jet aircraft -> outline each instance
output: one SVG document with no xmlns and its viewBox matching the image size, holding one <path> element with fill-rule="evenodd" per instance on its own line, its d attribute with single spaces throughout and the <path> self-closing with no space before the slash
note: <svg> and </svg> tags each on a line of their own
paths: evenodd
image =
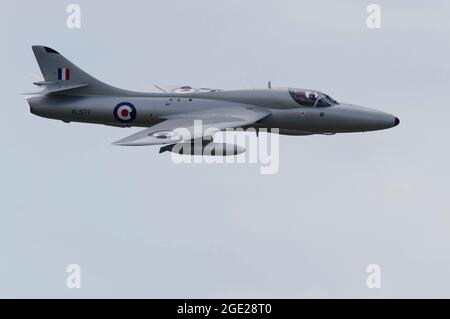
<svg viewBox="0 0 450 319">
<path fill-rule="evenodd" d="M 137 92 L 117 88 L 104 83 L 89 75 L 52 48 L 38 45 L 32 47 L 44 80 L 33 83 L 43 89 L 27 99 L 31 113 L 42 117 L 70 122 L 78 122 L 111 125 L 121 127 L 144 127 L 145 129 L 113 143 L 114 145 L 129 146 L 161 145 L 160 152 L 173 151 L 183 154 L 202 155 L 205 147 L 213 148 L 210 155 L 236 155 L 246 150 L 236 145 L 223 143 L 214 143 L 212 136 L 219 131 L 241 128 L 246 129 L 265 130 L 278 129 L 278 134 L 291 135 L 334 134 L 338 133 L 361 132 L 387 129 L 398 125 L 400 121 L 396 116 L 370 108 L 339 102 L 325 93 L 315 90 L 292 88 L 272 88 L 244 90 L 226 90 L 202 88 L 197 89 L 189 86 L 184 86 L 165 89 L 157 86 L 161 93 Z M 198 139 L 202 140 L 200 148 L 174 147 L 180 143 L 188 146 Z"/>
</svg>

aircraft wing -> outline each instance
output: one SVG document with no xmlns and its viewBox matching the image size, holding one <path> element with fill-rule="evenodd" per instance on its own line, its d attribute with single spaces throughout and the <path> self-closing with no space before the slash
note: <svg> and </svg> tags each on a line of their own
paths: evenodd
<svg viewBox="0 0 450 319">
<path fill-rule="evenodd" d="M 169 117 L 164 121 L 113 143 L 114 145 L 127 146 L 161 145 L 179 143 L 177 142 L 187 141 L 207 136 L 211 136 L 215 133 L 230 128 L 236 128 L 250 125 L 270 115 L 272 113 L 266 109 L 249 106 L 230 106 L 232 107 L 217 108 L 204 111 L 180 114 L 174 115 Z"/>
</svg>

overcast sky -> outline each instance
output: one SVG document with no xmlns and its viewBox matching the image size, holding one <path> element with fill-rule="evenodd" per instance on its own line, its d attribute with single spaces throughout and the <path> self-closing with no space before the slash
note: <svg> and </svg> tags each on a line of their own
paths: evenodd
<svg viewBox="0 0 450 319">
<path fill-rule="evenodd" d="M 269 297 L 278 298 L 319 297 L 450 297 L 450 209 L 448 200 L 449 152 L 448 148 L 450 65 L 450 1 L 264 1 L 259 0 L 195 1 L 76 1 L 82 8 L 81 30 L 66 28 L 68 1 L 2 1 L 0 33 L 4 45 L 0 51 L 2 105 L 0 181 L 0 297 L 118 297 L 183 298 L 206 297 Z M 320 89 L 338 100 L 376 108 L 399 116 L 401 125 L 386 131 L 328 136 L 280 137 L 280 171 L 273 175 L 261 175 L 258 164 L 173 164 L 168 153 L 158 155 L 158 148 L 119 148 L 109 143 L 139 130 L 84 124 L 68 124 L 32 116 L 22 92 L 31 92 L 39 70 L 30 47 L 38 43 L 54 48 L 89 73 L 110 84 L 133 90 L 153 90 L 152 84 L 192 85 L 228 89 L 264 87 L 269 79 L 274 85 Z M 366 7 L 373 2 L 382 6 L 381 29 L 366 28 Z M 66 288 L 66 266 L 79 263 L 82 270 L 80 290 Z M 377 263 L 381 269 L 381 289 L 366 288 L 366 266 Z"/>
</svg>

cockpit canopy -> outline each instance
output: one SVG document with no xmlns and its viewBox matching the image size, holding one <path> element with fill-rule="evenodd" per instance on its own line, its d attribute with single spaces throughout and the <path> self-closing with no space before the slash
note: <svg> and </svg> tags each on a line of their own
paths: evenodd
<svg viewBox="0 0 450 319">
<path fill-rule="evenodd" d="M 316 91 L 312 91 L 296 89 L 289 89 L 289 93 L 296 102 L 302 106 L 311 107 L 326 107 L 338 104 L 339 103 L 329 96 L 323 93 Z"/>
</svg>

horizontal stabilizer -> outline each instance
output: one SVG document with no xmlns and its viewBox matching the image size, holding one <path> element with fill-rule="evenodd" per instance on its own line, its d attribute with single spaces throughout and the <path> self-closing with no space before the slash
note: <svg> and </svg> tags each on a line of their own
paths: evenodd
<svg viewBox="0 0 450 319">
<path fill-rule="evenodd" d="M 40 82 L 35 82 L 34 84 L 45 89 L 39 92 L 25 93 L 22 94 L 26 95 L 31 95 L 50 94 L 57 93 L 80 88 L 86 87 L 89 85 L 85 83 L 59 83 L 44 81 Z"/>
</svg>

